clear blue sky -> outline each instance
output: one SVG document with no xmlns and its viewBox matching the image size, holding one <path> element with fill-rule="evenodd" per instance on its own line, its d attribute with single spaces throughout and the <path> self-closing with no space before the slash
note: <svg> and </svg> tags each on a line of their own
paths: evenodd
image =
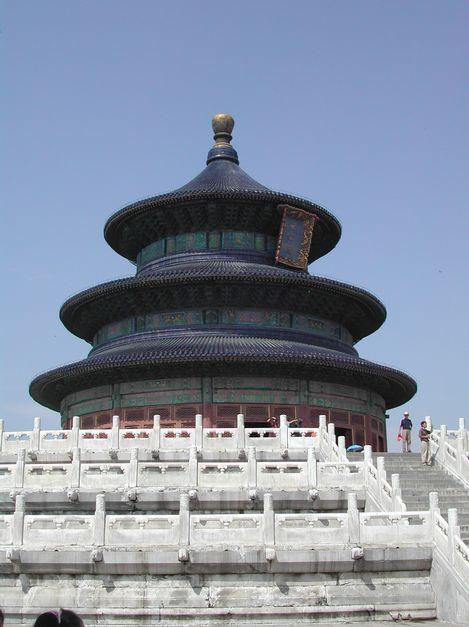
<svg viewBox="0 0 469 627">
<path fill-rule="evenodd" d="M 416 378 L 420 390 L 407 407 L 415 418 L 431 414 L 436 422 L 455 426 L 458 416 L 469 416 L 467 364 L 468 360 L 468 103 L 469 3 L 462 1 L 236 1 L 58 1 L 24 2 L 2 1 L 1 20 L 3 176 L 2 259 L 3 270 L 1 412 L 9 429 L 30 427 L 34 415 L 43 416 L 45 425 L 58 425 L 58 415 L 35 404 L 28 396 L 28 384 L 36 373 L 85 357 L 88 345 L 68 333 L 57 318 L 60 305 L 70 295 L 99 282 L 133 273 L 133 267 L 106 246 L 101 232 L 108 216 L 126 203 L 180 186 L 202 169 L 211 141 L 210 117 L 217 111 L 231 112 L 236 120 L 234 142 L 243 168 L 261 182 L 273 188 L 308 197 L 328 207 L 342 222 L 344 236 L 335 250 L 310 268 L 311 272 L 354 283 L 375 292 L 389 309 L 385 326 L 357 346 L 363 357 L 401 368 Z M 390 438 L 393 442 L 402 408 L 391 411 Z"/>
</svg>

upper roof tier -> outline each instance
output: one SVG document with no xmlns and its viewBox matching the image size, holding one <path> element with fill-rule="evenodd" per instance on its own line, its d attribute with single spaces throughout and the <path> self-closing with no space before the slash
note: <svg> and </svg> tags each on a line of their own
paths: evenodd
<svg viewBox="0 0 469 627">
<path fill-rule="evenodd" d="M 212 121 L 215 143 L 208 154 L 206 168 L 188 183 L 174 191 L 139 201 L 123 208 L 109 218 L 104 229 L 106 241 L 116 252 L 134 262 L 139 252 L 146 246 L 163 237 L 202 230 L 219 229 L 239 229 L 241 224 L 243 230 L 278 235 L 282 214 L 279 204 L 291 204 L 317 216 L 310 249 L 309 263 L 331 251 L 340 239 L 341 227 L 337 219 L 324 208 L 313 202 L 269 189 L 252 178 L 240 168 L 237 153 L 230 143 L 234 122 L 232 117 L 226 114 L 217 114 Z M 233 205 L 232 210 L 226 211 L 226 205 Z"/>
</svg>

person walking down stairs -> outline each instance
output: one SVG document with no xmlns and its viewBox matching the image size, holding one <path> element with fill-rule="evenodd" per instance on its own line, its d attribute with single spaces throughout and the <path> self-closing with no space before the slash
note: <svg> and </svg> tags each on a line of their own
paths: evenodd
<svg viewBox="0 0 469 627">
<path fill-rule="evenodd" d="M 409 412 L 406 411 L 402 420 L 400 424 L 400 431 L 402 447 L 402 453 L 411 453 L 411 436 L 412 422 L 409 417 Z"/>
<path fill-rule="evenodd" d="M 420 423 L 419 436 L 421 443 L 421 460 L 422 464 L 431 466 L 430 441 L 430 437 L 432 430 L 431 426 L 430 429 L 425 420 Z"/>
</svg>

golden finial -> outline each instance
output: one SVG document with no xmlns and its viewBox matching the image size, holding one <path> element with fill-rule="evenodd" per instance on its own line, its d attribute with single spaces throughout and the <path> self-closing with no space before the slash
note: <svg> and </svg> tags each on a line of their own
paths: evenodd
<svg viewBox="0 0 469 627">
<path fill-rule="evenodd" d="M 217 113 L 212 120 L 212 125 L 215 143 L 209 152 L 207 159 L 207 164 L 219 159 L 233 162 L 239 165 L 238 157 L 236 151 L 230 144 L 232 137 L 231 133 L 234 126 L 234 120 L 231 115 L 224 113 Z"/>
<path fill-rule="evenodd" d="M 213 117 L 212 122 L 212 126 L 215 137 L 215 140 L 219 143 L 218 139 L 228 139 L 228 144 L 231 139 L 231 135 L 234 125 L 234 121 L 233 117 L 229 114 L 223 113 L 218 113 Z"/>
</svg>

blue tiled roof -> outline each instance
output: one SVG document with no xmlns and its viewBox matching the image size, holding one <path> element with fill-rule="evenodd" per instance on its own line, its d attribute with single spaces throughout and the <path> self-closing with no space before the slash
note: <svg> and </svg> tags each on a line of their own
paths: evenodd
<svg viewBox="0 0 469 627">
<path fill-rule="evenodd" d="M 204 192 L 240 192 L 238 191 L 261 193 L 271 190 L 254 180 L 235 163 L 225 160 L 217 160 L 209 163 L 204 170 L 189 182 L 172 193 L 177 194 L 182 194 Z"/>
<path fill-rule="evenodd" d="M 190 366 L 201 373 L 208 366 L 216 366 L 218 373 L 237 365 L 246 370 L 250 364 L 268 365 L 270 372 L 287 369 L 290 374 L 300 370 L 313 378 L 335 377 L 348 378 L 357 382 L 367 381 L 367 385 L 382 395 L 388 407 L 396 406 L 415 393 L 416 383 L 407 375 L 397 370 L 331 350 L 319 348 L 297 342 L 273 339 L 209 334 L 210 335 L 175 336 L 154 339 L 147 344 L 129 345 L 126 351 L 121 347 L 115 352 L 98 355 L 45 373 L 35 378 L 31 384 L 30 393 L 39 402 L 56 410 L 62 397 L 70 390 L 79 389 L 81 385 L 88 386 L 128 379 L 135 370 L 140 371 L 150 368 L 154 376 L 168 371 L 168 367 L 179 368 Z"/>
<path fill-rule="evenodd" d="M 385 307 L 373 294 L 357 287 L 329 279 L 273 266 L 244 262 L 223 261 L 219 260 L 198 262 L 194 260 L 190 265 L 186 264 L 161 268 L 151 274 L 143 274 L 98 285 L 73 296 L 63 304 L 60 314 L 61 320 L 68 329 L 80 337 L 90 340 L 97 329 L 91 328 L 89 315 L 84 314 L 85 308 L 92 307 L 95 312 L 101 312 L 98 317 L 110 314 L 124 297 L 133 298 L 135 305 L 143 299 L 147 300 L 153 291 L 157 295 L 160 289 L 171 286 L 224 283 L 229 284 L 244 284 L 265 285 L 275 290 L 282 286 L 295 287 L 303 292 L 303 308 L 310 297 L 328 294 L 344 302 L 355 305 L 361 313 L 348 321 L 347 328 L 357 340 L 374 331 L 384 322 L 386 315 Z M 115 312 L 115 319 L 120 318 Z"/>
</svg>

